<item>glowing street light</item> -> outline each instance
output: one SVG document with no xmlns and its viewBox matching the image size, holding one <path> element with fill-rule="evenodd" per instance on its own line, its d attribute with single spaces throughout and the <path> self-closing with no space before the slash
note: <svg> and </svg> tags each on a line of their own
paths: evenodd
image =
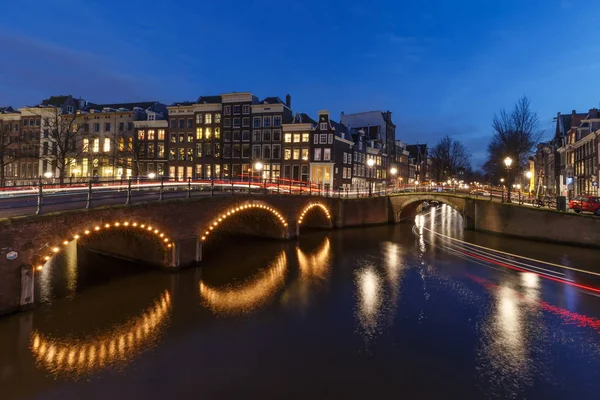
<svg viewBox="0 0 600 400">
<path fill-rule="evenodd" d="M 375 163 L 375 160 L 371 158 L 370 157 L 367 161 L 367 164 L 369 168 L 370 172 L 370 174 L 369 174 L 371 179 L 369 181 L 369 197 L 373 196 L 372 195 L 372 181 L 373 171 L 373 167 Z"/>
<path fill-rule="evenodd" d="M 52 178 L 53 177 L 53 173 L 49 171 L 48 171 L 44 173 L 44 177 L 48 179 Z"/>
<path fill-rule="evenodd" d="M 507 173 L 508 175 L 507 182 L 509 186 L 510 184 L 510 168 L 513 162 L 512 158 L 508 157 L 507 157 L 504 159 L 504 163 L 507 169 Z M 511 191 L 510 187 L 508 187 L 507 194 L 507 203 L 511 203 L 511 199 L 510 194 L 511 196 Z"/>
<path fill-rule="evenodd" d="M 531 171 L 527 171 L 525 174 L 525 176 L 528 178 L 526 179 L 531 179 L 532 175 L 533 175 Z"/>
<path fill-rule="evenodd" d="M 156 174 L 152 172 L 153 173 L 150 173 L 148 174 L 148 178 L 152 180 L 153 179 L 156 177 Z"/>
</svg>

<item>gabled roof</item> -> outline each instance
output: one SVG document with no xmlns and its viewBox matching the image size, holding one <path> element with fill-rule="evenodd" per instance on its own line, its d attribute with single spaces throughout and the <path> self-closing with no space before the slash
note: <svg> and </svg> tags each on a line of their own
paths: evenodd
<svg viewBox="0 0 600 400">
<path fill-rule="evenodd" d="M 200 96 L 197 101 L 198 104 L 216 104 L 221 103 L 222 100 L 220 95 L 215 95 L 217 96 Z"/>
<path fill-rule="evenodd" d="M 10 106 L 6 106 L 8 107 L 0 107 L 0 114 L 7 114 L 20 113 L 20 111 L 16 110 L 15 110 Z"/>
<path fill-rule="evenodd" d="M 66 103 L 68 99 L 72 99 L 72 95 L 61 95 L 59 96 L 51 96 L 47 99 L 42 102 L 43 104 L 55 106 L 60 106 Z"/>
<path fill-rule="evenodd" d="M 349 133 L 348 128 L 344 125 L 340 123 L 330 120 L 330 122 L 335 131 L 335 134 L 340 137 L 348 140 L 352 140 L 352 138 L 350 134 Z"/>
<path fill-rule="evenodd" d="M 134 107 L 138 107 L 145 110 L 153 108 L 157 101 L 151 101 L 149 102 L 122 103 L 106 104 L 100 104 L 88 103 L 84 110 L 92 110 L 90 109 L 101 111 L 105 108 L 109 108 L 117 110 L 121 108 L 125 109 L 132 112 Z"/>
<path fill-rule="evenodd" d="M 176 102 L 172 103 L 169 107 L 184 106 L 190 106 L 197 103 L 195 103 L 190 101 L 184 101 L 180 102 Z"/>
<path fill-rule="evenodd" d="M 278 97 L 268 97 L 260 101 L 261 104 L 286 104 Z"/>
<path fill-rule="evenodd" d="M 312 123 L 310 124 L 316 125 L 316 121 L 311 118 L 308 114 L 304 113 L 296 113 L 293 117 L 292 123 Z"/>
</svg>

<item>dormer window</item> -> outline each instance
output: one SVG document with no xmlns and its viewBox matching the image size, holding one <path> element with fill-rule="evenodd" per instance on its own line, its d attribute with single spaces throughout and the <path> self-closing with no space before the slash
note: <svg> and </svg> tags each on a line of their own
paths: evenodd
<svg viewBox="0 0 600 400">
<path fill-rule="evenodd" d="M 321 124 L 320 122 L 320 130 L 327 130 L 328 128 L 328 127 L 326 122 L 322 122 Z"/>
</svg>

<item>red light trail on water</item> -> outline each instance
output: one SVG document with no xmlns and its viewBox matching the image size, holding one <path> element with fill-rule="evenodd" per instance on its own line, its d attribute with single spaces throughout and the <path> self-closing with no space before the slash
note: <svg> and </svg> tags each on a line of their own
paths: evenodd
<svg viewBox="0 0 600 400">
<path fill-rule="evenodd" d="M 586 327 L 593 328 L 596 332 L 600 334 L 600 320 L 595 318 L 579 314 L 575 312 L 572 312 L 563 308 L 557 307 L 543 301 L 537 301 L 537 304 L 544 310 L 557 315 L 568 322 L 574 323 L 577 327 Z M 466 274 L 470 279 L 478 283 L 488 289 L 498 290 L 501 286 L 471 274 Z M 533 301 L 515 290 L 510 289 L 514 291 L 516 296 L 523 300 Z"/>
<path fill-rule="evenodd" d="M 521 272 L 525 272 L 532 273 L 543 278 L 547 279 L 561 283 L 570 285 L 579 288 L 597 293 L 600 293 L 600 289 L 580 284 L 566 280 L 542 274 L 521 268 L 485 257 L 472 253 L 462 250 L 454 250 L 460 252 L 471 257 L 473 257 L 489 263 L 515 270 Z"/>
</svg>

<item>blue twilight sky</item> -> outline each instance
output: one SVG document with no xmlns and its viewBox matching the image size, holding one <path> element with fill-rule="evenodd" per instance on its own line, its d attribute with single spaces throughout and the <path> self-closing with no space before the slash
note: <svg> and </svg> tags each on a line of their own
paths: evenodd
<svg viewBox="0 0 600 400">
<path fill-rule="evenodd" d="M 529 96 L 549 137 L 556 112 L 584 111 L 599 105 L 600 29 L 600 1 L 530 0 L 421 0 L 417 1 L 231 0 L 227 1 L 165 0 L 24 0 L 3 2 L 0 17 L 0 105 L 20 106 L 35 103 L 52 94 L 70 94 L 96 102 L 158 100 L 169 103 L 230 91 L 251 91 L 260 97 L 292 95 L 292 109 L 314 115 L 321 109 L 329 109 L 336 120 L 340 113 L 391 109 L 397 128 L 397 137 L 407 142 L 426 142 L 432 145 L 446 133 L 468 144 L 476 167 L 483 162 L 493 114 L 502 108 L 510 108 L 521 95 Z"/>
</svg>

